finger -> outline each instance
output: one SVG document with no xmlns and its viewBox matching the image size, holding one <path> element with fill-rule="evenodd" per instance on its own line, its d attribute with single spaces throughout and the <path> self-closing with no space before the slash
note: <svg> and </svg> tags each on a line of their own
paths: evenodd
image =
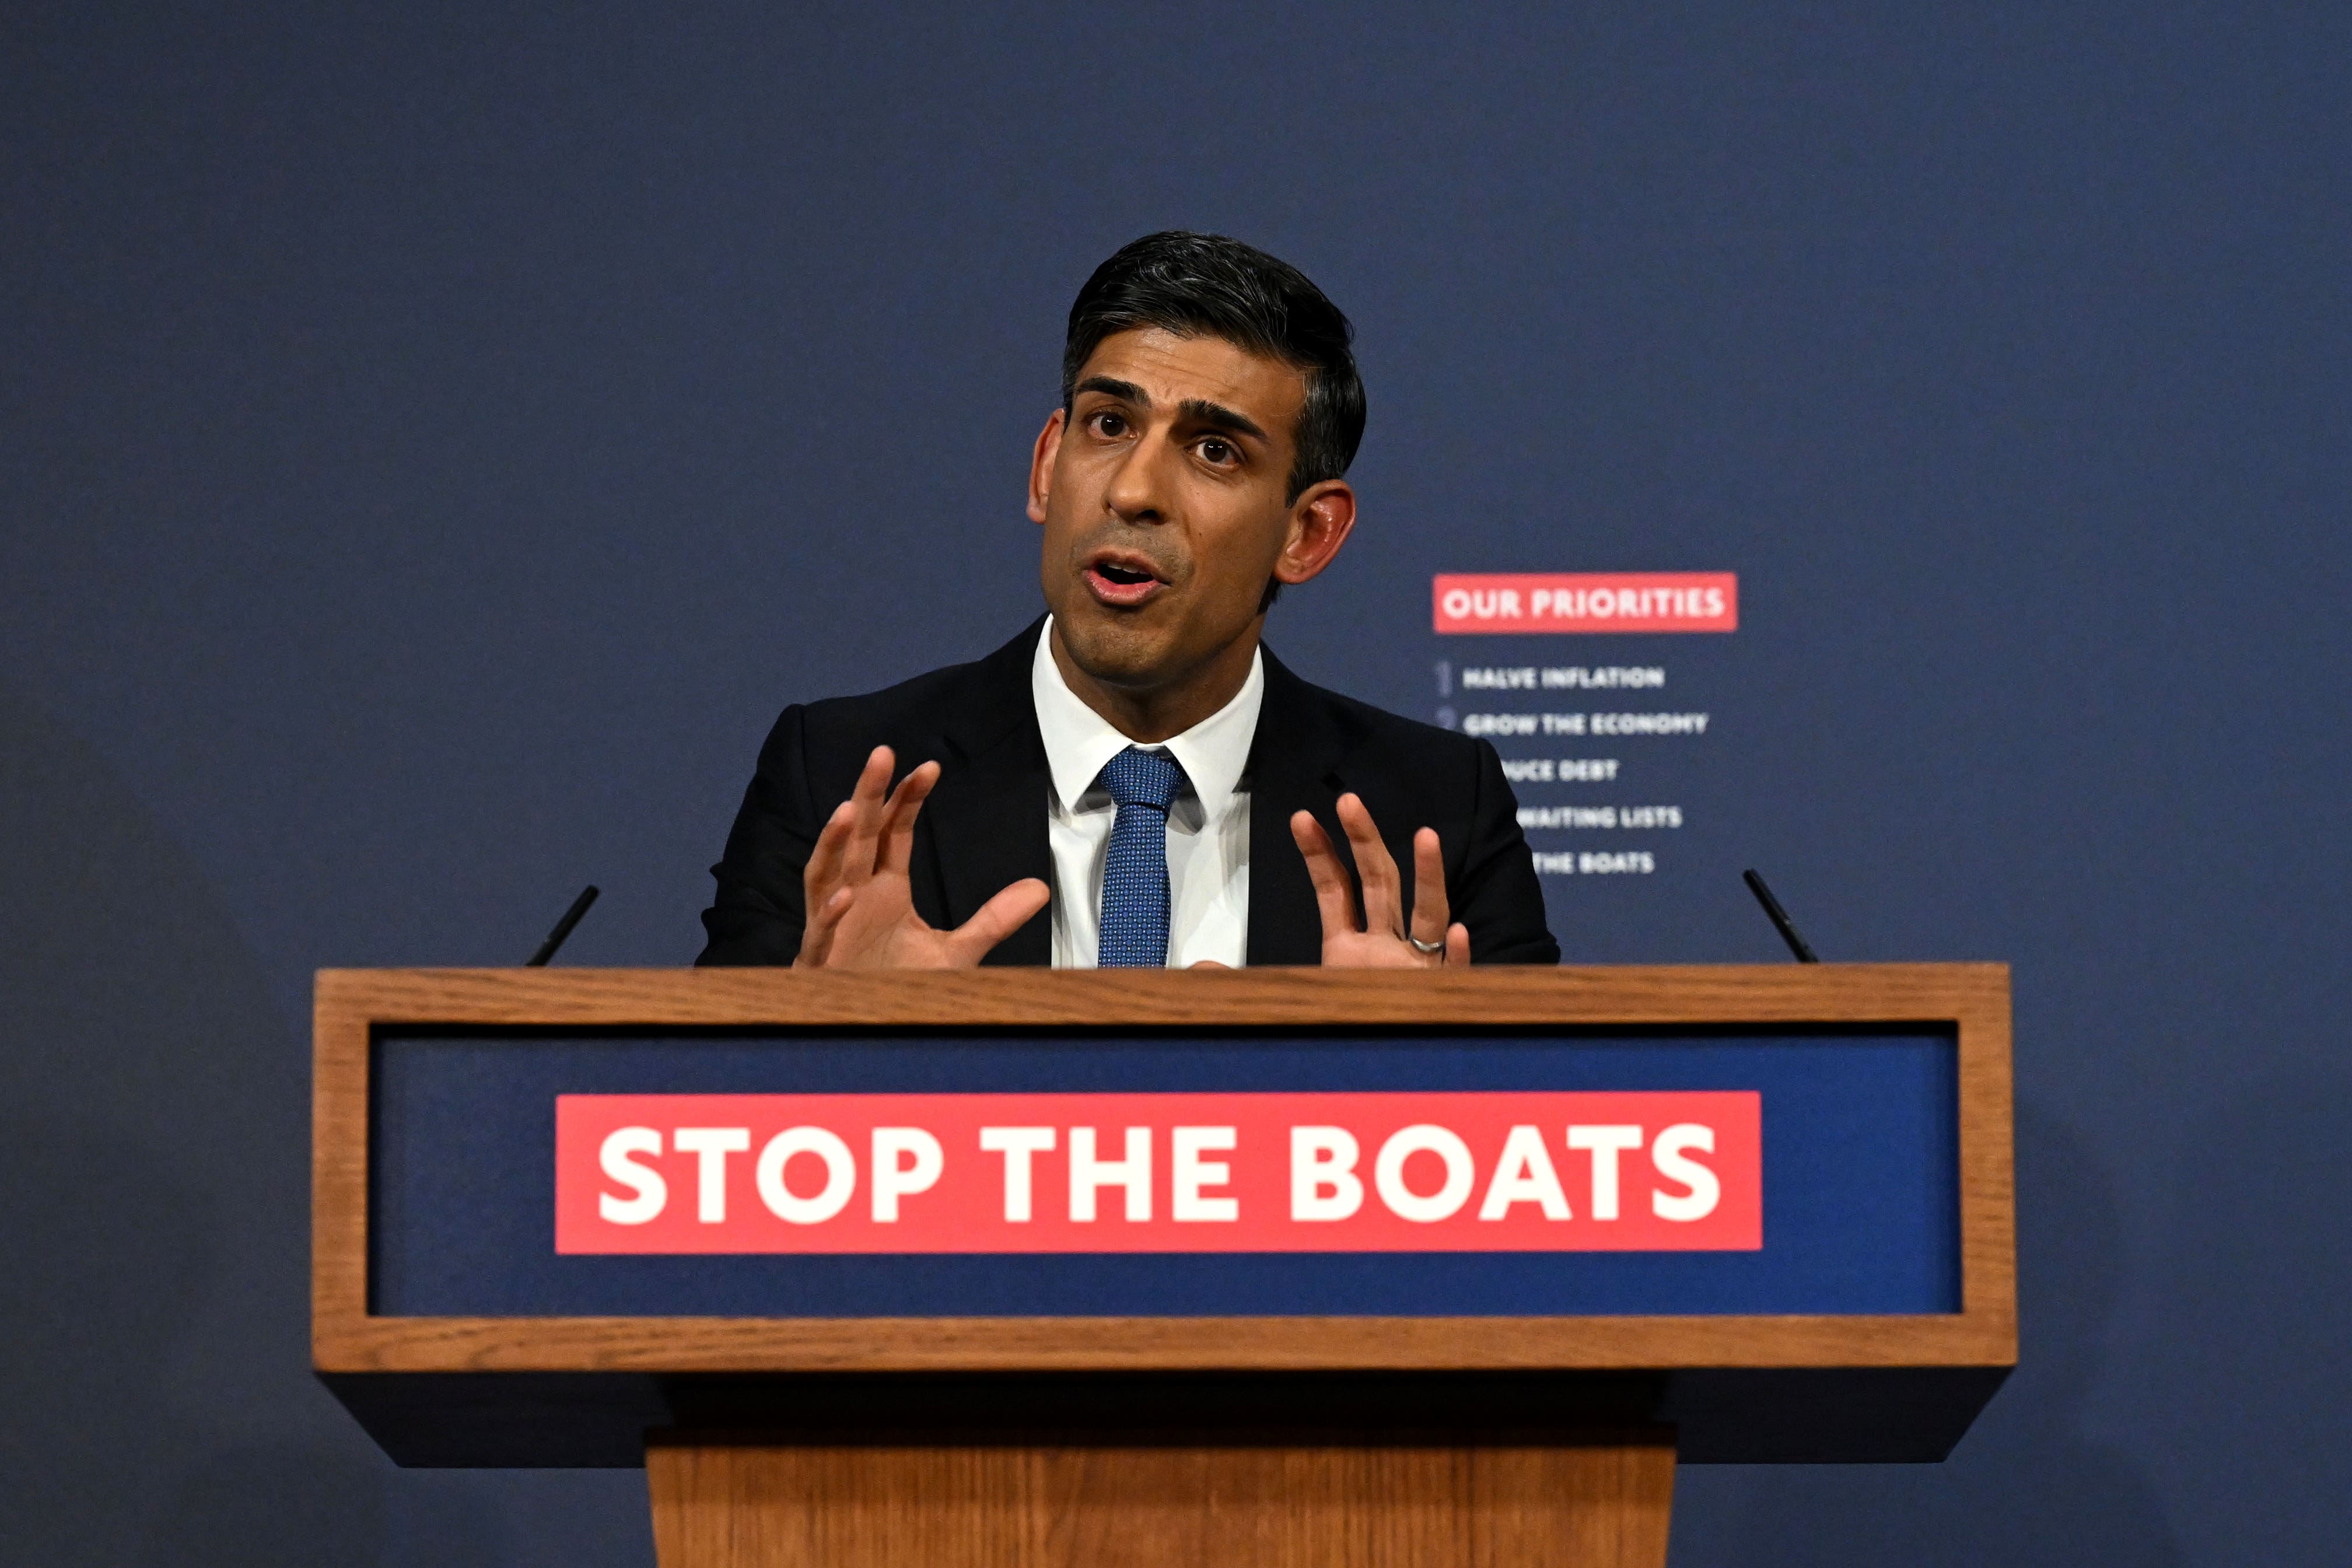
<svg viewBox="0 0 2352 1568">
<path fill-rule="evenodd" d="M 1448 928 L 1445 934 L 1445 963 L 1452 966 L 1466 967 L 1471 963 L 1469 935 L 1466 926 L 1460 923 L 1454 923 Z"/>
<path fill-rule="evenodd" d="M 1340 936 L 1355 933 L 1354 902 L 1347 874 L 1321 825 L 1304 809 L 1291 817 L 1292 833 L 1305 859 L 1317 897 L 1324 939 L 1327 942 Z"/>
<path fill-rule="evenodd" d="M 1050 894 L 1045 881 L 1032 878 L 1014 882 L 992 897 L 962 925 L 947 936 L 947 949 L 959 965 L 975 965 L 987 953 L 1023 927 L 1049 903 Z"/>
<path fill-rule="evenodd" d="M 819 835 L 803 872 L 804 907 L 811 920 L 842 883 L 843 869 L 855 807 L 846 800 L 837 806 Z"/>
<path fill-rule="evenodd" d="M 888 787 L 895 759 L 890 747 L 876 747 L 862 770 L 849 800 L 854 813 L 845 851 L 844 880 L 854 887 L 869 879 L 875 872 L 879 840 L 886 814 Z"/>
<path fill-rule="evenodd" d="M 893 793 L 889 800 L 877 869 L 906 874 L 909 868 L 916 816 L 941 774 L 937 762 L 927 762 L 909 773 Z"/>
<path fill-rule="evenodd" d="M 819 905 L 812 909 L 810 921 L 804 931 L 801 950 L 794 961 L 794 967 L 822 967 L 829 959 L 841 920 L 855 901 L 854 889 L 840 887 Z"/>
<path fill-rule="evenodd" d="M 1226 970 L 1233 967 L 1213 959 L 1202 959 L 1185 967 L 1194 970 Z"/>
<path fill-rule="evenodd" d="M 1439 835 L 1432 828 L 1424 827 L 1417 831 L 1413 842 L 1414 882 L 1411 931 L 1413 939 L 1423 943 L 1437 943 L 1445 938 L 1450 918 Z"/>
<path fill-rule="evenodd" d="M 1338 804 L 1339 816 L 1352 849 L 1362 892 L 1366 932 L 1401 937 L 1405 930 L 1399 871 L 1367 808 L 1357 795 L 1342 795 Z"/>
</svg>

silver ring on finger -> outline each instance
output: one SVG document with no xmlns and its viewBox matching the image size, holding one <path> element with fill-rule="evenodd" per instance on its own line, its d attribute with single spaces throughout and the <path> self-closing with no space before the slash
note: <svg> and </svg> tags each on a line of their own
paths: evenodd
<svg viewBox="0 0 2352 1568">
<path fill-rule="evenodd" d="M 1443 938 L 1433 942 L 1424 942 L 1407 933 L 1406 939 L 1414 949 L 1424 956 L 1437 956 L 1443 960 L 1446 948 L 1446 943 Z"/>
</svg>

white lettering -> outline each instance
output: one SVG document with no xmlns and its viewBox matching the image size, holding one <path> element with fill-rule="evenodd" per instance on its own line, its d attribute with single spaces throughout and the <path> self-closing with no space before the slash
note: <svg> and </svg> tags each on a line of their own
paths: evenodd
<svg viewBox="0 0 2352 1568">
<path fill-rule="evenodd" d="M 1055 1131 L 1048 1127 L 984 1127 L 980 1131 L 979 1142 L 982 1151 L 1004 1155 L 1004 1219 L 1011 1223 L 1026 1223 L 1032 1220 L 1033 1200 L 1032 1155 L 1055 1149 Z"/>
<path fill-rule="evenodd" d="M 633 1156 L 660 1156 L 664 1142 L 657 1130 L 641 1126 L 618 1128 L 605 1137 L 600 1149 L 600 1165 L 605 1176 L 633 1190 L 635 1196 L 624 1199 L 607 1192 L 598 1194 L 599 1216 L 609 1223 L 639 1226 L 658 1217 L 667 1203 L 667 1184 L 660 1172 L 637 1163 Z"/>
<path fill-rule="evenodd" d="M 1685 824 L 1679 805 L 1620 806 L 1606 805 L 1602 805 L 1519 806 L 1517 816 L 1522 830 L 1599 829 L 1678 829 Z"/>
<path fill-rule="evenodd" d="M 1433 1223 L 1451 1217 L 1467 1200 L 1475 1184 L 1475 1164 L 1467 1146 L 1458 1135 L 1441 1126 L 1421 1122 L 1402 1129 L 1386 1140 L 1375 1162 L 1374 1185 L 1385 1205 L 1398 1216 L 1415 1223 Z M 1435 1153 L 1445 1165 L 1446 1176 L 1436 1193 L 1425 1195 L 1414 1193 L 1404 1182 L 1403 1166 L 1412 1153 Z"/>
<path fill-rule="evenodd" d="M 1592 732 L 1645 733 L 1652 732 L 1696 732 L 1704 731 L 1706 715 L 1683 715 L 1604 714 L 1589 716 L 1583 712 L 1474 712 L 1463 716 L 1462 728 L 1465 733 L 1482 736 L 1581 736 L 1587 734 L 1589 717 L 1594 727 Z M 1668 731 L 1634 727 L 1605 731 L 1597 727 L 1601 720 L 1618 721 L 1687 721 L 1685 731 Z M 1606 773 L 1599 776 L 1614 777 L 1613 763 Z"/>
<path fill-rule="evenodd" d="M 1620 1152 L 1642 1147 L 1643 1130 L 1636 1125 L 1572 1125 L 1567 1129 L 1567 1144 L 1570 1149 L 1589 1151 L 1591 1163 L 1591 1201 L 1592 1215 L 1595 1220 L 1614 1220 L 1620 1216 Z"/>
<path fill-rule="evenodd" d="M 1125 1131 L 1123 1161 L 1100 1161 L 1097 1156 L 1095 1128 L 1076 1126 L 1070 1130 L 1069 1178 L 1069 1218 L 1074 1222 L 1093 1222 L 1097 1217 L 1097 1193 L 1101 1186 L 1120 1186 L 1125 1192 L 1124 1215 L 1130 1223 L 1150 1221 L 1151 1177 L 1150 1129 L 1144 1127 L 1128 1127 Z"/>
<path fill-rule="evenodd" d="M 936 1184 L 943 1171 L 943 1150 L 936 1136 L 922 1128 L 877 1126 L 871 1131 L 871 1215 L 876 1222 L 891 1223 L 899 1220 L 899 1197 L 925 1193 Z M 901 1163 L 902 1156 L 911 1156 L 911 1163 Z"/>
<path fill-rule="evenodd" d="M 856 1174 L 854 1155 L 845 1142 L 827 1129 L 803 1125 L 780 1132 L 762 1148 L 755 1171 L 757 1189 L 765 1205 L 778 1217 L 794 1225 L 818 1224 L 835 1217 L 846 1206 L 854 1194 Z M 826 1166 L 826 1184 L 813 1197 L 802 1198 L 793 1192 L 784 1175 L 790 1159 L 798 1154 L 814 1155 Z"/>
<path fill-rule="evenodd" d="M 1578 852 L 1576 870 L 1580 874 L 1650 874 L 1654 872 L 1655 861 L 1653 853 L 1647 850 L 1622 852 Z"/>
<path fill-rule="evenodd" d="M 1591 829 L 1613 829 L 1619 826 L 1617 808 L 1612 805 L 1594 806 L 1521 806 L 1517 813 L 1518 825 L 1524 830 Z"/>
<path fill-rule="evenodd" d="M 1478 1214 L 1482 1222 L 1505 1219 L 1513 1203 L 1530 1201 L 1538 1203 L 1547 1220 L 1566 1221 L 1572 1215 L 1539 1131 L 1530 1124 L 1511 1127 Z"/>
<path fill-rule="evenodd" d="M 1347 1219 L 1358 1212 L 1363 1198 L 1362 1182 L 1354 1173 L 1360 1153 L 1357 1140 L 1344 1129 L 1332 1126 L 1294 1126 L 1291 1130 L 1291 1216 L 1296 1221 L 1332 1221 Z"/>
<path fill-rule="evenodd" d="M 1662 667 L 1554 667 L 1542 669 L 1540 684 L 1544 689 L 1656 689 L 1665 684 L 1665 672 Z"/>
<path fill-rule="evenodd" d="M 747 1152 L 751 1144 L 748 1128 L 681 1127 L 675 1130 L 673 1142 L 678 1152 L 692 1152 L 698 1155 L 698 1220 L 704 1224 L 722 1224 L 726 1217 L 726 1158 L 729 1153 Z"/>
<path fill-rule="evenodd" d="M 1171 1214 L 1175 1222 L 1231 1221 L 1238 1219 L 1238 1202 L 1232 1196 L 1205 1196 L 1203 1188 L 1227 1184 L 1231 1180 L 1230 1166 L 1224 1162 L 1202 1160 L 1202 1152 L 1231 1151 L 1236 1147 L 1237 1131 L 1235 1128 L 1180 1126 L 1171 1131 Z"/>
<path fill-rule="evenodd" d="M 1686 1157 L 1685 1151 L 1695 1148 L 1711 1153 L 1716 1144 L 1712 1130 L 1700 1124 L 1682 1123 L 1662 1130 L 1651 1146 L 1651 1161 L 1658 1174 L 1688 1189 L 1683 1195 L 1653 1191 L 1652 1210 L 1662 1218 L 1680 1222 L 1698 1221 L 1713 1212 L 1720 1200 L 1720 1184 L 1713 1170 Z"/>
<path fill-rule="evenodd" d="M 1461 685 L 1465 689 L 1532 689 L 1538 685 L 1538 672 L 1534 667 L 1465 667 L 1461 673 Z"/>
<path fill-rule="evenodd" d="M 1706 733 L 1709 719 L 1708 713 L 1640 712 L 1596 713 L 1589 714 L 1590 732 L 1593 734 L 1631 735 L 1696 735 Z"/>
</svg>

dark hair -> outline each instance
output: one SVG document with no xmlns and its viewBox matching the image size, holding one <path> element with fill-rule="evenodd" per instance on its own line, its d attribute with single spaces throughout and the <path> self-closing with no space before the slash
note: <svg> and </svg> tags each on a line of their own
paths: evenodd
<svg viewBox="0 0 2352 1568">
<path fill-rule="evenodd" d="M 1168 230 L 1132 241 L 1099 266 L 1080 290 L 1070 310 L 1062 375 L 1062 405 L 1068 411 L 1080 369 L 1103 340 L 1123 331 L 1155 326 L 1185 336 L 1213 336 L 1296 367 L 1306 374 L 1307 397 L 1298 423 L 1286 501 L 1293 501 L 1310 485 L 1343 476 L 1358 450 L 1365 421 L 1365 396 L 1350 348 L 1353 330 L 1345 315 L 1298 269 L 1238 239 Z"/>
</svg>

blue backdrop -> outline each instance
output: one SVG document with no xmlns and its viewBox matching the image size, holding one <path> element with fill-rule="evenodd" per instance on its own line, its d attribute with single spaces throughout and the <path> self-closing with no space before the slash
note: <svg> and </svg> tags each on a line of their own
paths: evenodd
<svg viewBox="0 0 2352 1568">
<path fill-rule="evenodd" d="M 0 1505 L 13 1557 L 50 1563 L 647 1564 L 641 1476 L 395 1472 L 306 1373 L 307 1004 L 314 966 L 518 961 L 583 880 L 606 888 L 570 962 L 681 963 L 758 740 L 785 700 L 867 688 L 992 647 L 1034 613 L 1035 531 L 1020 514 L 1026 448 L 1052 400 L 1063 312 L 1090 266 L 1127 237 L 1171 224 L 1239 233 L 1304 266 L 1357 321 L 1371 403 L 1359 535 L 1332 574 L 1281 603 L 1272 639 L 1307 677 L 1418 713 L 1469 639 L 1428 633 L 1434 571 L 1736 570 L 1743 624 L 1729 638 L 1558 638 L 1507 661 L 1664 666 L 1660 706 L 1718 714 L 1703 741 L 1627 743 L 1628 790 L 1542 797 L 1677 803 L 1654 875 L 1547 883 L 1572 960 L 1772 960 L 1780 950 L 1736 880 L 1760 864 L 1826 955 L 2016 962 L 2025 1364 L 1948 1465 L 1912 1470 L 1685 1470 L 1675 1563 L 2333 1563 L 2352 1473 L 2343 1171 L 2352 857 L 2346 789 L 2352 363 L 2345 8 L 2165 3 L 1821 8 L 1753 0 L 1559 7 L 891 7 L 69 6 L 26 0 L 0 21 Z"/>
</svg>

